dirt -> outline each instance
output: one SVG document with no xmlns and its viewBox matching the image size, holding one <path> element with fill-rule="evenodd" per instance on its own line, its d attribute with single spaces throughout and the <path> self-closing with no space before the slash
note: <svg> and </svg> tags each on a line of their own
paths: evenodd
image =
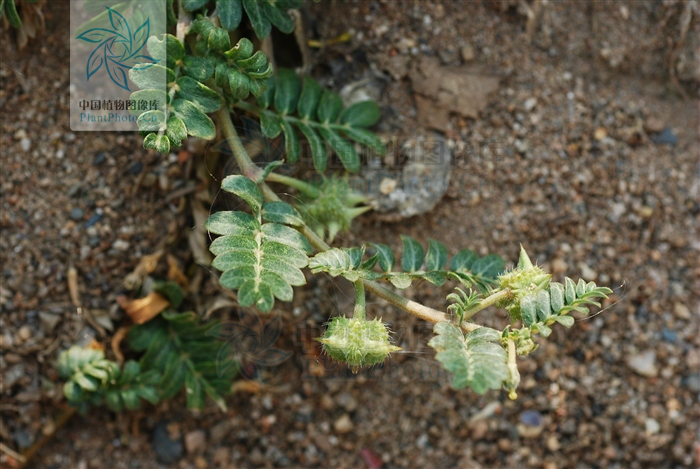
<svg viewBox="0 0 700 469">
<path fill-rule="evenodd" d="M 225 415 L 212 405 L 197 413 L 185 411 L 183 398 L 118 416 L 103 409 L 69 419 L 30 462 L 36 468 L 159 468 L 152 443 L 157 429 L 170 422 L 168 436 L 183 440 L 175 467 L 631 467 L 697 467 L 700 463 L 700 305 L 700 171 L 697 81 L 668 79 L 666 38 L 679 39 L 673 23 L 684 3 L 627 2 L 547 4 L 528 43 L 526 17 L 508 2 L 442 3 L 365 1 L 309 3 L 305 14 L 309 38 L 330 39 L 350 30 L 352 40 L 311 52 L 312 74 L 338 90 L 375 67 L 388 81 L 380 97 L 384 118 L 382 136 L 403 139 L 432 135 L 408 74 L 426 56 L 447 72 L 475 65 L 501 81 L 477 120 L 453 113 L 442 127 L 452 152 L 451 180 L 445 197 L 431 212 L 390 224 L 378 215 L 365 215 L 337 244 L 351 246 L 363 241 L 384 241 L 400 252 L 398 233 L 444 242 L 453 253 L 464 247 L 501 254 L 510 264 L 516 259 L 520 243 L 557 279 L 582 276 L 615 289 L 600 315 L 577 321 L 570 331 L 559 326 L 536 352 L 520 361 L 522 383 L 515 402 L 499 391 L 481 396 L 451 389 L 427 345 L 432 328 L 370 296 L 368 313 L 392 324 L 395 342 L 405 350 L 384 366 L 356 376 L 319 358 L 313 341 L 329 317 L 351 308 L 349 285 L 323 277 L 315 279 L 288 304 L 277 305 L 285 326 L 277 345 L 295 355 L 278 367 L 262 369 L 261 383 L 238 385 Z M 219 293 L 207 270 L 196 266 L 185 235 L 198 224 L 188 211 L 187 194 L 219 176 L 196 170 L 204 152 L 198 144 L 168 158 L 142 150 L 138 136 L 126 133 L 72 133 L 68 127 L 68 37 L 62 19 L 67 15 L 67 2 L 53 2 L 46 8 L 47 32 L 20 53 L 5 46 L 0 70 L 2 246 L 0 439 L 8 450 L 23 451 L 51 431 L 65 410 L 54 362 L 60 350 L 95 338 L 108 344 L 113 330 L 126 323 L 115 297 L 125 292 L 124 280 L 144 255 L 163 249 L 175 256 L 189 277 L 201 279 L 190 295 L 199 312 Z M 419 285 L 405 291 L 411 298 L 442 310 L 448 289 Z M 76 268 L 82 306 L 97 318 L 98 327 L 77 313 L 68 291 L 69 268 Z M 486 311 L 475 319 L 503 328 L 504 315 Z M 1 450 L 0 465 L 11 467 L 12 456 Z"/>
</svg>

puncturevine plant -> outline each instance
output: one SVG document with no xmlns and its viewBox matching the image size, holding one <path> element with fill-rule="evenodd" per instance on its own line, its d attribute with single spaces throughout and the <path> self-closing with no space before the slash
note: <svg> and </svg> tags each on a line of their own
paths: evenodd
<svg viewBox="0 0 700 469">
<path fill-rule="evenodd" d="M 223 179 L 220 188 L 245 202 L 237 210 L 215 212 L 205 224 L 214 239 L 210 246 L 221 285 L 234 291 L 240 306 L 253 308 L 263 315 L 271 311 L 276 301 L 291 302 L 295 288 L 307 284 L 305 273 L 345 278 L 355 285 L 356 297 L 353 315 L 332 317 L 319 341 L 328 356 L 353 368 L 381 365 L 398 347 L 392 344 L 389 328 L 379 317 L 368 318 L 365 303 L 366 291 L 434 325 L 435 336 L 428 343 L 436 352 L 436 358 L 451 374 L 454 389 L 468 387 L 480 395 L 488 390 L 506 389 L 513 399 L 520 380 L 516 358 L 534 352 L 536 335 L 549 336 L 555 323 L 571 328 L 575 320 L 569 313 L 585 314 L 612 290 L 583 280 L 551 283 L 551 275 L 532 263 L 522 246 L 518 264 L 509 270 L 498 255 L 479 256 L 471 249 L 462 249 L 450 258 L 445 244 L 429 239 L 426 247 L 411 237 L 401 236 L 403 247 L 399 263 L 387 244 L 368 242 L 358 247 L 333 247 L 328 244 L 358 216 L 370 209 L 365 198 L 349 189 L 345 175 L 360 170 L 357 145 L 383 155 L 384 144 L 370 129 L 380 118 L 379 106 L 370 100 L 345 106 L 339 95 L 310 78 L 286 69 L 274 70 L 270 61 L 239 28 L 245 13 L 258 40 L 267 37 L 273 25 L 288 34 L 295 25 L 286 10 L 300 7 L 301 0 L 182 0 L 169 2 L 169 19 L 176 34 L 149 38 L 148 53 L 159 63 L 131 69 L 129 77 L 140 88 L 131 99 L 158 100 L 158 109 L 138 114 L 145 147 L 166 154 L 190 136 L 208 140 L 223 135 L 240 171 Z M 236 367 L 216 371 L 217 333 L 209 334 L 197 315 L 169 310 L 148 323 L 133 327 L 128 337 L 132 351 L 142 354 L 139 362 L 129 361 L 121 368 L 96 350 L 70 349 L 60 357 L 60 372 L 66 379 L 65 394 L 70 402 L 81 406 L 104 403 L 114 410 L 137 407 L 141 398 L 153 402 L 172 397 L 185 387 L 189 407 L 201 408 L 207 395 L 221 407 Z M 254 164 L 238 134 L 233 120 L 243 115 L 259 119 L 263 135 L 268 139 L 284 138 L 284 157 L 263 167 Z M 437 287 L 451 281 L 458 288 L 447 296 L 444 311 L 412 301 L 396 292 L 423 280 Z M 284 164 L 296 164 L 302 154 L 301 140 L 306 141 L 317 183 L 304 181 L 276 171 Z M 474 316 L 491 305 L 506 311 L 511 324 L 501 331 L 474 323 Z M 285 186 L 298 191 L 293 205 L 282 200 L 272 188 Z M 328 174 L 329 162 L 339 161 L 345 173 Z M 167 77 L 167 92 L 159 91 L 158 77 Z"/>
</svg>

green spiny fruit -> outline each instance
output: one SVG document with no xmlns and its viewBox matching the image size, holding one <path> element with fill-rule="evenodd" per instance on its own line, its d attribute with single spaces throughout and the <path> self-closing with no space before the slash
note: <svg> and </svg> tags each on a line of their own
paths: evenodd
<svg viewBox="0 0 700 469">
<path fill-rule="evenodd" d="M 346 179 L 333 176 L 329 178 L 325 178 L 319 187 L 320 191 L 320 197 L 303 200 L 305 202 L 297 206 L 305 221 L 322 238 L 327 230 L 328 240 L 332 241 L 335 235 L 348 229 L 353 219 L 372 208 L 368 206 L 354 207 L 358 204 L 367 201 L 364 197 L 351 191 Z"/>
<path fill-rule="evenodd" d="M 520 307 L 520 299 L 533 293 L 546 288 L 551 280 L 551 276 L 538 266 L 533 265 L 525 250 L 521 245 L 520 257 L 517 267 L 499 276 L 498 278 L 501 288 L 510 290 L 512 293 L 503 305 L 513 320 L 517 320 L 521 318 Z"/>
<path fill-rule="evenodd" d="M 391 345 L 389 338 L 389 329 L 380 319 L 368 320 L 356 317 L 350 318 L 344 317 L 334 317 L 330 322 L 327 329 L 322 338 L 318 339 L 323 345 L 323 349 L 332 359 L 348 363 L 355 371 L 358 367 L 376 365 L 384 362 L 391 352 L 401 350 L 401 348 Z"/>
</svg>

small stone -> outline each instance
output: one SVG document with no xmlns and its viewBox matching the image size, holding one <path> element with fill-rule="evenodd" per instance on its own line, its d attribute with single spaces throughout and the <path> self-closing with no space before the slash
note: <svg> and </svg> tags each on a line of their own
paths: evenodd
<svg viewBox="0 0 700 469">
<path fill-rule="evenodd" d="M 70 212 L 70 218 L 75 221 L 80 221 L 84 218 L 84 213 L 82 209 L 78 208 L 73 208 Z"/>
<path fill-rule="evenodd" d="M 520 422 L 517 426 L 518 434 L 524 438 L 536 438 L 542 433 L 544 426 L 542 415 L 537 411 L 528 410 L 523 412 L 520 417 Z"/>
<path fill-rule="evenodd" d="M 203 457 L 198 455 L 195 459 L 195 468 L 198 469 L 205 469 L 209 467 L 207 460 Z"/>
<path fill-rule="evenodd" d="M 597 142 L 598 141 L 604 140 L 607 136 L 607 131 L 604 127 L 599 127 L 595 129 L 594 134 L 594 138 Z"/>
<path fill-rule="evenodd" d="M 337 433 L 344 434 L 350 432 L 353 428 L 353 423 L 348 414 L 344 414 L 334 422 L 334 428 Z"/>
<path fill-rule="evenodd" d="M 383 178 L 380 184 L 380 192 L 385 195 L 389 195 L 390 194 L 395 190 L 397 185 L 397 181 L 395 179 L 389 178 Z"/>
<path fill-rule="evenodd" d="M 537 104 L 537 100 L 535 97 L 531 97 L 525 100 L 524 107 L 527 112 L 531 112 L 535 107 Z"/>
<path fill-rule="evenodd" d="M 665 127 L 663 131 L 658 134 L 651 137 L 652 142 L 656 144 L 676 145 L 678 141 L 677 137 L 669 127 Z"/>
<path fill-rule="evenodd" d="M 220 467 L 227 467 L 229 463 L 230 457 L 230 452 L 229 448 L 225 447 L 218 447 L 214 452 L 212 458 L 212 462 Z"/>
<path fill-rule="evenodd" d="M 474 50 L 472 46 L 469 44 L 467 44 L 461 48 L 460 53 L 462 60 L 466 63 L 471 61 L 474 60 L 475 56 Z"/>
<path fill-rule="evenodd" d="M 59 315 L 46 312 L 39 312 L 39 319 L 41 324 L 43 328 L 46 333 L 51 333 L 55 328 L 61 318 Z"/>
<path fill-rule="evenodd" d="M 658 376 L 658 370 L 655 363 L 656 356 L 655 352 L 650 350 L 636 355 L 630 356 L 627 361 L 628 366 L 639 375 L 651 378 Z"/>
<path fill-rule="evenodd" d="M 662 336 L 665 341 L 672 343 L 676 342 L 677 338 L 677 335 L 675 331 L 669 329 L 664 327 L 662 330 Z"/>
<path fill-rule="evenodd" d="M 663 131 L 665 126 L 663 122 L 659 119 L 655 117 L 650 117 L 645 120 L 643 127 L 647 133 L 659 133 Z"/>
<path fill-rule="evenodd" d="M 4 389 L 7 390 L 11 388 L 15 384 L 23 377 L 25 372 L 24 366 L 20 363 L 13 366 L 8 369 L 3 374 L 2 384 Z"/>
<path fill-rule="evenodd" d="M 222 441 L 228 434 L 231 430 L 233 426 L 231 420 L 227 419 L 211 427 L 210 432 L 210 440 L 212 444 L 216 444 Z"/>
<path fill-rule="evenodd" d="M 645 431 L 647 435 L 654 435 L 660 432 L 660 425 L 658 421 L 652 418 L 647 418 L 645 421 Z"/>
<path fill-rule="evenodd" d="M 140 162 L 135 162 L 131 165 L 130 165 L 126 172 L 127 174 L 132 175 L 137 175 L 141 173 L 143 169 L 143 164 Z"/>
<path fill-rule="evenodd" d="M 327 395 L 329 394 L 324 394 L 321 398 L 321 407 L 325 410 L 331 410 L 335 407 L 335 403 L 331 396 Z"/>
<path fill-rule="evenodd" d="M 19 338 L 23 341 L 27 341 L 33 336 L 31 328 L 27 325 L 23 325 L 18 331 L 18 334 Z"/>
<path fill-rule="evenodd" d="M 120 251 L 124 252 L 128 250 L 130 246 L 129 242 L 121 239 L 117 239 L 112 245 L 112 248 L 118 251 Z"/>
<path fill-rule="evenodd" d="M 675 316 L 680 319 L 691 319 L 691 314 L 689 308 L 685 305 L 677 301 L 674 305 L 674 309 L 673 311 Z"/>
<path fill-rule="evenodd" d="M 587 281 L 592 281 L 596 279 L 598 275 L 597 273 L 586 264 L 582 262 L 579 265 L 579 266 L 581 273 L 582 278 L 586 280 Z"/>
<path fill-rule="evenodd" d="M 167 465 L 172 464 L 179 460 L 183 452 L 183 447 L 182 442 L 178 439 L 171 439 L 166 424 L 161 423 L 155 427 L 153 435 L 152 446 L 159 463 Z"/>
<path fill-rule="evenodd" d="M 95 155 L 93 159 L 92 165 L 96 167 L 102 166 L 106 161 L 107 160 L 106 153 L 101 151 L 96 154 Z"/>
<path fill-rule="evenodd" d="M 548 449 L 553 452 L 555 452 L 559 450 L 561 446 L 560 443 L 555 435 L 550 435 L 547 440 L 546 444 Z"/>
<path fill-rule="evenodd" d="M 693 392 L 700 392 L 700 374 L 692 374 L 692 375 L 685 377 L 681 381 L 681 385 Z"/>
<path fill-rule="evenodd" d="M 558 274 L 563 273 L 567 271 L 568 265 L 564 260 L 560 258 L 557 258 L 552 261 L 552 272 L 556 274 Z"/>
<path fill-rule="evenodd" d="M 188 454 L 192 454 L 197 453 L 203 451 L 206 445 L 206 436 L 204 430 L 198 430 L 187 433 L 185 436 L 185 447 Z"/>
<path fill-rule="evenodd" d="M 346 411 L 351 412 L 357 409 L 358 404 L 354 397 L 348 393 L 342 393 L 336 398 L 336 402 L 346 410 Z"/>
<path fill-rule="evenodd" d="M 25 152 L 29 151 L 29 150 L 31 146 L 31 140 L 27 138 L 24 138 L 20 140 L 20 145 L 21 149 Z"/>
</svg>

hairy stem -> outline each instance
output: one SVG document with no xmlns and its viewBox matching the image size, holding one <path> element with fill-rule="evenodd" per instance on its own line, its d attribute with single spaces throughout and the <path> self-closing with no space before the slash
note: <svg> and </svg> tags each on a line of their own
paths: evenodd
<svg viewBox="0 0 700 469">
<path fill-rule="evenodd" d="M 354 282 L 356 293 L 356 300 L 354 309 L 354 313 L 353 317 L 359 319 L 365 319 L 366 310 L 366 306 L 365 291 L 364 286 L 361 280 L 357 280 L 359 281 Z"/>
<path fill-rule="evenodd" d="M 298 179 L 291 177 L 272 172 L 264 179 L 267 181 L 280 183 L 296 189 L 305 195 L 313 198 L 317 198 L 321 195 L 320 191 L 312 185 Z"/>
<path fill-rule="evenodd" d="M 363 279 L 361 281 L 364 287 L 381 298 L 407 312 L 432 323 L 436 323 L 445 321 L 450 322 L 446 314 L 442 312 L 408 299 L 393 292 L 373 281 Z M 225 136 L 243 173 L 247 177 L 256 181 L 261 171 L 250 159 L 237 134 L 232 122 L 228 109 L 223 108 L 215 113 L 215 117 Z M 331 248 L 325 241 L 306 225 L 297 228 L 309 241 L 313 247 L 319 251 L 326 251 Z M 281 201 L 277 194 L 262 180 L 259 185 L 265 199 L 269 201 Z M 482 326 L 471 323 L 463 322 L 460 327 L 468 333 Z M 498 301 L 497 297 L 484 307 Z M 482 304 L 489 301 L 489 296 Z"/>
<path fill-rule="evenodd" d="M 487 297 L 472 308 L 464 312 L 464 319 L 469 319 L 478 312 L 484 309 L 497 303 L 502 300 L 507 298 L 511 293 L 510 289 L 506 289 L 494 293 Z"/>
</svg>

